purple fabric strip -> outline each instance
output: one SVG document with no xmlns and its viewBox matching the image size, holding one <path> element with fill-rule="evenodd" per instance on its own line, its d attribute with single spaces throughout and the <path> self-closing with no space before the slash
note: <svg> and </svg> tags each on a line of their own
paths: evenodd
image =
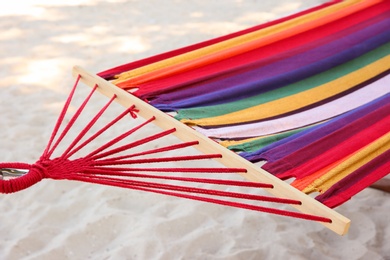
<svg viewBox="0 0 390 260">
<path fill-rule="evenodd" d="M 385 164 L 389 162 L 390 158 L 390 150 L 389 150 L 377 157 L 344 178 L 335 184 L 328 190 L 324 193 L 316 197 L 317 200 L 325 204 L 326 204 L 328 200 L 332 199 L 337 196 L 340 196 L 339 200 L 336 206 L 337 206 L 348 200 L 352 195 L 354 195 L 364 188 L 368 187 L 370 185 L 377 180 L 384 176 L 373 176 L 369 182 L 365 182 L 363 186 L 361 180 L 376 171 L 380 167 Z M 350 190 L 347 197 L 341 195 L 347 190 Z M 358 182 L 360 184 L 358 188 L 355 187 Z M 390 173 L 390 167 L 387 172 Z"/>
<path fill-rule="evenodd" d="M 275 162 L 309 145 L 318 140 L 318 138 L 326 136 L 338 130 L 344 126 L 361 118 L 366 116 L 381 107 L 390 104 L 390 94 L 388 94 L 367 104 L 329 121 L 325 123 L 276 142 L 261 149 L 253 152 L 245 152 L 240 154 L 241 156 L 250 161 L 254 162 L 262 160 L 265 160 L 269 162 Z"/>
<path fill-rule="evenodd" d="M 139 90 L 134 93 L 142 99 L 152 100 L 159 95 L 165 93 L 188 86 L 197 82 L 202 82 L 227 72 L 233 71 L 239 68 L 245 64 L 249 64 L 258 61 L 283 53 L 286 53 L 296 49 L 304 44 L 309 44 L 312 42 L 319 41 L 315 48 L 326 43 L 318 40 L 325 39 L 331 35 L 346 29 L 360 24 L 364 27 L 378 22 L 383 19 L 390 17 L 390 7 L 383 3 L 381 3 L 348 16 L 341 19 L 319 27 L 314 30 L 310 30 L 304 33 L 298 34 L 270 45 L 260 47 L 251 51 L 247 52 L 204 66 L 153 81 L 149 81 L 139 85 Z"/>
<path fill-rule="evenodd" d="M 345 125 L 330 134 L 324 135 L 317 134 L 315 141 L 277 160 L 267 162 L 262 168 L 276 175 L 282 174 L 299 166 L 316 157 L 326 151 L 334 147 L 338 144 L 353 136 L 358 135 L 362 131 L 369 128 L 376 123 L 385 117 L 390 114 L 390 103 L 389 103 L 377 109 L 371 113 L 352 122 L 345 122 Z M 303 177 L 308 172 L 301 172 Z"/>
<path fill-rule="evenodd" d="M 373 49 L 390 40 L 390 17 L 376 24 L 342 37 L 340 34 L 332 35 L 333 41 L 319 47 L 311 49 L 300 54 L 280 60 L 269 64 L 269 59 L 257 62 L 237 71 L 177 91 L 161 95 L 157 98 L 151 101 L 152 105 L 162 110 L 168 111 L 198 106 L 212 105 L 229 102 L 259 94 L 290 84 L 324 71 L 353 59 Z M 306 45 L 303 49 L 308 49 Z"/>
</svg>

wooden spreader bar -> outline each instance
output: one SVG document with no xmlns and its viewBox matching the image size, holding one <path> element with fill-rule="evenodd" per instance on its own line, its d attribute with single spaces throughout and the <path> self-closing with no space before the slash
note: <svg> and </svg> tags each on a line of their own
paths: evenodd
<svg viewBox="0 0 390 260">
<path fill-rule="evenodd" d="M 331 223 L 320 223 L 338 234 L 343 235 L 347 233 L 350 225 L 350 220 L 342 215 L 324 205 L 313 198 L 305 194 L 256 165 L 248 161 L 184 124 L 136 97 L 130 93 L 118 87 L 98 76 L 88 72 L 76 65 L 73 69 L 73 76 L 81 76 L 80 80 L 88 86 L 93 87 L 97 84 L 98 86 L 97 90 L 101 93 L 110 98 L 115 94 L 117 97 L 115 100 L 126 108 L 133 105 L 139 110 L 138 115 L 146 119 L 154 116 L 156 119 L 152 122 L 164 130 L 170 129 L 173 127 L 177 129 L 173 134 L 180 139 L 185 142 L 197 140 L 199 144 L 193 147 L 204 153 L 218 153 L 222 155 L 222 158 L 215 159 L 227 167 L 243 168 L 248 171 L 245 173 L 239 173 L 249 181 L 267 183 L 273 185 L 273 189 L 265 189 L 276 197 L 295 199 L 300 201 L 302 205 L 291 205 L 301 212 L 331 219 Z"/>
</svg>

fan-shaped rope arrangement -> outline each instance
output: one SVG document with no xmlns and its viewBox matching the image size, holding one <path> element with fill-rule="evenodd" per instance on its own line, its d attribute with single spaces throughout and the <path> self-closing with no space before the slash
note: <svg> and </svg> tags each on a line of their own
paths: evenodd
<svg viewBox="0 0 390 260">
<path fill-rule="evenodd" d="M 89 132 L 117 97 L 114 93 L 109 100 L 76 137 L 59 157 L 52 158 L 53 154 L 77 121 L 98 86 L 96 83 L 90 93 L 61 131 L 60 130 L 81 76 L 79 75 L 59 117 L 47 147 L 38 161 L 31 165 L 19 163 L 1 163 L 0 168 L 8 168 L 27 169 L 28 173 L 18 178 L 7 180 L 0 180 L 0 191 L 4 193 L 15 192 L 27 188 L 45 178 L 73 180 L 151 192 L 246 209 L 328 223 L 332 222 L 331 218 L 273 208 L 250 204 L 241 201 L 263 202 L 296 205 L 302 205 L 301 201 L 294 199 L 260 195 L 258 189 L 274 189 L 273 185 L 268 183 L 252 182 L 244 180 L 232 180 L 222 176 L 228 174 L 247 173 L 246 168 L 214 167 L 164 167 L 164 162 L 176 162 L 185 161 L 192 165 L 194 161 L 213 159 L 222 157 L 220 153 L 207 154 L 164 156 L 165 152 L 172 151 L 180 155 L 183 148 L 200 145 L 198 140 L 177 143 L 140 152 L 133 152 L 132 149 L 152 141 L 157 141 L 178 131 L 174 127 L 146 137 L 115 147 L 114 146 L 137 131 L 141 131 L 157 119 L 153 116 L 143 122 L 132 127 L 127 131 L 109 140 L 105 144 L 81 157 L 72 158 L 72 156 L 79 152 L 110 128 L 115 127 L 118 122 L 125 117 L 130 116 L 136 118 L 139 111 L 135 105 L 131 105 L 107 124 L 93 134 Z M 193 185 L 180 185 L 161 182 L 157 180 L 170 181 L 178 181 L 182 183 L 196 184 L 200 183 L 226 187 L 241 187 L 252 188 L 246 193 L 227 191 L 223 189 L 197 187 Z M 207 177 L 192 177 L 197 174 L 216 176 L 219 178 Z M 154 167 L 143 167 L 137 166 L 145 164 L 158 165 Z M 177 176 L 178 173 L 187 175 Z M 144 158 L 145 154 L 150 157 Z M 237 201 L 230 198 L 239 199 Z"/>
<path fill-rule="evenodd" d="M 23 164 L 1 164 L 3 168 L 28 168 L 30 173 L 17 179 L 1 182 L 2 192 L 11 192 L 28 186 L 45 177 L 86 181 L 153 192 L 319 221 L 339 234 L 345 234 L 349 225 L 349 220 L 327 207 L 336 207 L 390 172 L 390 2 L 383 0 L 335 0 L 294 15 L 228 35 L 130 63 L 99 73 L 100 78 L 75 66 L 74 76 L 94 89 L 62 132 L 58 133 L 65 111 L 61 116 L 46 150 L 38 162 L 32 166 Z M 50 157 L 74 123 L 95 90 L 107 96 L 109 101 L 64 152 L 56 160 Z M 71 159 L 102 133 L 128 114 L 143 117 L 145 121 L 78 159 Z M 105 110 L 114 100 L 127 108 L 124 112 L 92 136 L 86 138 L 88 132 Z M 158 142 L 172 135 L 176 136 L 180 142 L 140 152 L 132 149 L 154 141 Z M 117 146 L 120 142 L 153 124 L 160 127 L 163 131 Z M 267 203 L 289 204 L 303 213 L 273 209 L 246 202 L 261 200 Z M 252 191 L 234 192 L 214 188 L 227 186 L 246 187 Z M 184 150 L 191 147 L 199 150 L 201 154 L 185 155 Z M 162 166 L 171 162 L 190 162 L 189 166 Z M 270 198 L 256 193 L 262 188 L 275 196 Z M 210 161 L 217 161 L 226 167 L 206 167 Z M 314 199 L 306 194 L 315 191 L 322 193 Z M 235 180 L 232 176 L 243 175 L 249 181 Z M 252 164 L 262 160 L 267 161 L 261 168 Z M 295 178 L 290 185 L 281 180 Z M 205 165 L 197 168 L 194 164 L 204 161 Z M 69 106 L 74 89 L 63 110 Z M 174 118 L 161 111 L 175 113 Z M 168 158 L 171 151 L 179 154 Z M 182 186 L 179 181 L 193 185 Z"/>
<path fill-rule="evenodd" d="M 118 87 L 133 91 L 133 94 L 161 110 L 176 113 L 174 117 L 250 161 L 255 162 L 265 159 L 266 163 L 262 168 L 282 179 L 296 178 L 290 184 L 305 193 L 320 192 L 316 199 L 333 208 L 345 202 L 362 190 L 390 173 L 390 106 L 390 2 L 381 0 L 352 0 L 340 1 L 336 0 L 285 18 L 222 37 L 124 65 L 99 73 L 101 77 L 111 81 Z"/>
<path fill-rule="evenodd" d="M 124 89 L 138 88 L 133 93 L 161 110 L 177 112 L 175 118 L 195 128 L 201 133 L 253 162 L 261 160 L 268 161 L 262 168 L 282 179 L 296 178 L 291 184 L 306 193 L 317 191 L 321 193 L 316 199 L 330 207 L 335 207 L 350 199 L 355 194 L 387 175 L 390 171 L 389 151 L 390 147 L 390 74 L 390 2 L 378 0 L 372 1 L 347 0 L 343 1 L 333 1 L 286 18 L 212 40 L 108 70 L 98 74 Z"/>
<path fill-rule="evenodd" d="M 74 68 L 77 80 L 67 100 L 55 126 L 47 146 L 39 160 L 32 165 L 21 163 L 0 163 L 0 169 L 24 169 L 28 172 L 20 177 L 0 180 L 0 192 L 5 193 L 12 193 L 29 187 L 45 178 L 60 180 L 73 180 L 107 185 L 168 195 L 229 206 L 321 222 L 325 225 L 336 226 L 339 234 L 347 231 L 349 221 L 321 204 L 292 188 L 287 184 L 270 175 L 259 178 L 257 174 L 258 168 L 167 115 L 157 110 L 104 80 L 88 73 L 79 68 Z M 72 131 L 82 113 L 86 113 L 85 108 L 97 89 L 110 97 L 108 101 L 91 119 L 62 152 L 58 150 L 68 133 Z M 87 146 L 126 117 L 136 117 L 140 114 L 148 119 L 131 127 L 126 131 L 109 140 L 99 148 L 88 151 Z M 80 78 L 93 88 L 90 93 L 66 124 L 65 118 Z M 94 126 L 112 104 L 114 100 L 126 104 L 126 109 L 101 128 L 91 133 Z M 187 140 L 171 144 L 142 151 L 133 151 L 134 148 L 153 141 L 159 142 L 173 133 Z M 151 124 L 162 124 L 163 130 L 149 136 L 144 137 L 119 145 L 119 143 L 136 132 L 141 132 Z M 236 160 L 248 163 L 249 167 L 227 167 L 223 165 L 216 167 L 194 167 L 194 162 L 198 163 L 205 159 L 205 165 L 210 164 L 209 160 L 218 160 L 226 164 L 240 165 Z M 304 213 L 278 208 L 274 208 L 275 204 L 290 205 L 304 211 Z M 194 147 L 203 152 L 192 155 L 183 155 L 183 148 Z M 170 162 L 187 162 L 186 166 L 164 166 Z M 263 189 L 279 195 L 267 196 L 261 193 Z M 236 186 L 242 191 L 226 191 Z M 252 179 L 255 175 L 254 181 L 246 180 L 237 174 Z M 168 152 L 176 154 L 171 156 L 164 156 Z M 144 116 L 153 112 L 156 116 Z M 203 149 L 214 151 L 213 153 L 207 152 Z M 54 153 L 61 155 L 53 158 Z M 266 205 L 258 205 L 264 201 Z M 233 175 L 240 178 L 232 177 L 228 175 Z"/>
</svg>

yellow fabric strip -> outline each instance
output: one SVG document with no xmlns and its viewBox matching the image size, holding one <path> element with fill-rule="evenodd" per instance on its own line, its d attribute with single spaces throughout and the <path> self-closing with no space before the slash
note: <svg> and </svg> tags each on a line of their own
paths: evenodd
<svg viewBox="0 0 390 260">
<path fill-rule="evenodd" d="M 189 119 L 183 119 L 182 122 L 191 125 L 209 126 L 218 125 L 225 125 L 242 123 L 252 121 L 253 115 L 256 115 L 256 120 L 259 120 L 284 114 L 310 105 L 343 92 L 385 71 L 390 63 L 390 55 L 388 55 L 383 58 L 376 61 L 367 66 L 352 72 L 343 77 L 337 79 L 309 90 L 283 98 L 270 102 L 235 112 L 220 116 L 209 118 L 191 120 Z"/>
<path fill-rule="evenodd" d="M 347 0 L 306 15 L 298 17 L 276 25 L 272 26 L 250 33 L 218 43 L 196 50 L 170 58 L 148 65 L 126 72 L 120 74 L 117 80 L 112 83 L 117 84 L 134 77 L 153 71 L 187 61 L 194 59 L 194 58 L 204 56 L 252 41 L 260 38 L 276 34 L 282 32 L 287 29 L 299 26 L 314 20 L 321 18 L 325 18 L 329 15 L 355 4 L 364 6 L 369 5 L 373 5 L 381 0 L 368 1 L 356 0 Z"/>
<path fill-rule="evenodd" d="M 368 145 L 357 152 L 337 166 L 305 188 L 302 192 L 309 193 L 314 191 L 318 191 L 322 193 L 326 192 L 329 188 L 339 181 L 347 176 L 351 173 L 378 156 L 390 149 L 390 132 L 389 132 Z"/>
<path fill-rule="evenodd" d="M 301 179 L 295 179 L 290 185 L 302 191 L 310 185 L 315 181 L 336 167 L 343 162 L 347 160 L 352 156 L 355 154 L 351 154 L 351 155 L 345 157 L 323 168 L 322 168 L 314 173 Z"/>
</svg>

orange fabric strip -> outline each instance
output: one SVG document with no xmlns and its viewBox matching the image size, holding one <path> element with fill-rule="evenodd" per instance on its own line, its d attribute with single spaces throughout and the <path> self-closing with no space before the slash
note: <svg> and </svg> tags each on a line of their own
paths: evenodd
<svg viewBox="0 0 390 260">
<path fill-rule="evenodd" d="M 352 155 L 350 155 L 327 166 L 312 174 L 301 179 L 297 179 L 292 182 L 291 185 L 296 188 L 300 190 L 304 190 L 306 187 L 310 185 L 315 181 L 335 167 L 349 158 Z"/>
<path fill-rule="evenodd" d="M 262 30 L 245 35 L 195 51 L 191 52 L 127 72 L 121 74 L 118 79 L 114 83 L 121 87 L 125 88 L 149 81 L 183 72 L 188 70 L 206 65 L 261 47 L 317 27 L 346 16 L 380 2 L 380 0 L 362 2 L 353 0 L 341 3 L 310 14 Z"/>
<path fill-rule="evenodd" d="M 326 191 L 336 183 L 367 163 L 380 155 L 390 149 L 390 133 L 387 133 L 378 139 L 369 144 L 358 151 L 341 163 L 321 177 L 315 181 L 303 190 L 303 192 L 308 193 L 314 191 L 318 191 L 322 193 Z"/>
</svg>

